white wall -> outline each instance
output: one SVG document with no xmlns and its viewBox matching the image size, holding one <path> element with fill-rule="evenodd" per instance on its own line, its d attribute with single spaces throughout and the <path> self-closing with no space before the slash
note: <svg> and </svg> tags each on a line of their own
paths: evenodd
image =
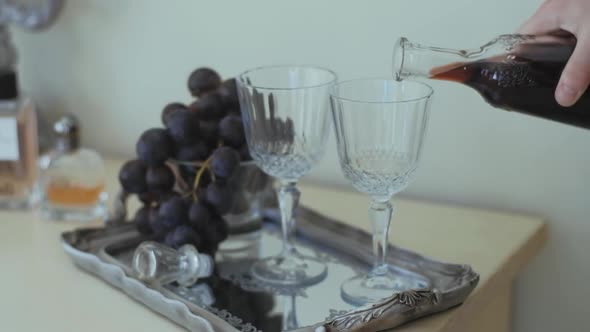
<svg viewBox="0 0 590 332">
<path fill-rule="evenodd" d="M 70 0 L 59 22 L 48 31 L 38 34 L 16 31 L 15 39 L 20 49 L 23 84 L 46 110 L 77 112 L 85 126 L 83 133 L 84 142 L 107 153 L 131 156 L 136 139 L 142 130 L 159 123 L 160 110 L 167 102 L 177 100 L 188 101 L 185 83 L 188 73 L 197 66 L 208 65 L 218 69 L 225 76 L 234 75 L 247 68 L 264 64 L 311 63 L 330 67 L 346 78 L 389 74 L 391 49 L 395 39 L 401 35 L 420 42 L 453 47 L 478 46 L 498 34 L 512 32 L 539 4 L 541 0 L 391 0 L 377 1 L 307 0 L 291 1 L 101 0 Z M 516 285 L 514 326 L 516 331 L 587 331 L 590 320 L 586 303 L 590 297 L 590 262 L 587 255 L 590 250 L 590 190 L 587 186 L 590 180 L 590 132 L 516 114 L 493 110 L 469 89 L 448 83 L 432 82 L 436 90 L 429 135 L 420 172 L 406 194 L 440 201 L 526 212 L 546 217 L 550 224 L 551 238 L 546 249 L 526 270 Z M 312 176 L 320 182 L 345 185 L 337 164 L 333 141 L 325 160 Z"/>
</svg>

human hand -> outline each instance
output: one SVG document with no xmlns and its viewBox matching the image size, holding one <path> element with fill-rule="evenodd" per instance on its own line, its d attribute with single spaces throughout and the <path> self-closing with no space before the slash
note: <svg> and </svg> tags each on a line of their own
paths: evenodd
<svg viewBox="0 0 590 332">
<path fill-rule="evenodd" d="M 575 35 L 577 39 L 577 45 L 563 72 L 556 90 L 555 95 L 557 102 L 563 106 L 573 106 L 590 85 L 590 0 L 546 0 L 533 16 L 523 24 L 518 33 L 538 35 L 563 30 Z"/>
</svg>

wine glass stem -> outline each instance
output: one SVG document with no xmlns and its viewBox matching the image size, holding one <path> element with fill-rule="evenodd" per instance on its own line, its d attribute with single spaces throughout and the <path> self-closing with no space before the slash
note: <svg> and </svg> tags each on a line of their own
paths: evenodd
<svg viewBox="0 0 590 332">
<path fill-rule="evenodd" d="M 283 331 L 287 331 L 295 329 L 298 327 L 296 312 L 296 300 L 294 295 L 288 297 L 283 295 L 283 323 L 282 327 Z"/>
<path fill-rule="evenodd" d="M 289 256 L 295 252 L 295 248 L 293 238 L 295 231 L 295 223 L 294 212 L 298 205 L 299 201 L 300 193 L 296 186 L 296 182 L 292 181 L 281 182 L 281 186 L 279 190 L 279 202 L 281 217 L 283 240 L 283 255 Z"/>
<path fill-rule="evenodd" d="M 389 201 L 380 201 L 372 200 L 369 211 L 369 216 L 372 222 L 373 232 L 373 250 L 375 258 L 375 265 L 373 270 L 373 274 L 385 274 L 387 271 L 387 266 L 385 259 L 387 254 L 388 244 L 389 229 L 393 208 Z"/>
</svg>

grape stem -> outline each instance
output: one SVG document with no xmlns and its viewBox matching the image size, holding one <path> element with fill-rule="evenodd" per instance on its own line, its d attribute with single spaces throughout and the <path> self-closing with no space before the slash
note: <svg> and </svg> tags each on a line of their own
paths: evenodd
<svg viewBox="0 0 590 332">
<path fill-rule="evenodd" d="M 179 187 L 182 193 L 183 192 L 188 192 L 190 188 L 189 184 L 187 184 L 179 173 L 178 168 L 177 166 L 172 163 L 168 162 L 166 162 L 167 166 L 172 170 L 175 178 L 175 180 Z"/>
<path fill-rule="evenodd" d="M 212 159 L 211 155 L 207 160 L 205 160 L 198 171 L 197 171 L 193 185 L 193 191 L 192 195 L 194 201 L 198 201 L 197 192 L 198 187 L 203 174 L 204 174 L 204 171 L 208 169 Z M 213 173 L 211 171 L 211 176 L 213 181 L 215 181 L 215 177 Z"/>
</svg>

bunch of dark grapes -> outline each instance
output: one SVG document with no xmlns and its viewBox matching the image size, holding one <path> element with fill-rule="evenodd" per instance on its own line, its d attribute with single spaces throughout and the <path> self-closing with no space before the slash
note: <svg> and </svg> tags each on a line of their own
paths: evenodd
<svg viewBox="0 0 590 332">
<path fill-rule="evenodd" d="M 136 145 L 137 159 L 126 162 L 119 172 L 119 179 L 124 191 L 137 195 L 143 205 L 136 213 L 134 218 L 138 231 L 172 247 L 177 248 L 185 244 L 192 244 L 202 252 L 214 254 L 220 244 L 228 235 L 228 228 L 223 216 L 231 210 L 235 203 L 231 181 L 241 162 L 251 160 L 245 140 L 243 124 L 241 119 L 235 79 L 230 79 L 223 81 L 217 72 L 209 68 L 198 68 L 189 75 L 188 84 L 189 92 L 196 99 L 190 104 L 176 102 L 165 105 L 161 117 L 164 128 L 147 129 L 140 137 Z"/>
</svg>

